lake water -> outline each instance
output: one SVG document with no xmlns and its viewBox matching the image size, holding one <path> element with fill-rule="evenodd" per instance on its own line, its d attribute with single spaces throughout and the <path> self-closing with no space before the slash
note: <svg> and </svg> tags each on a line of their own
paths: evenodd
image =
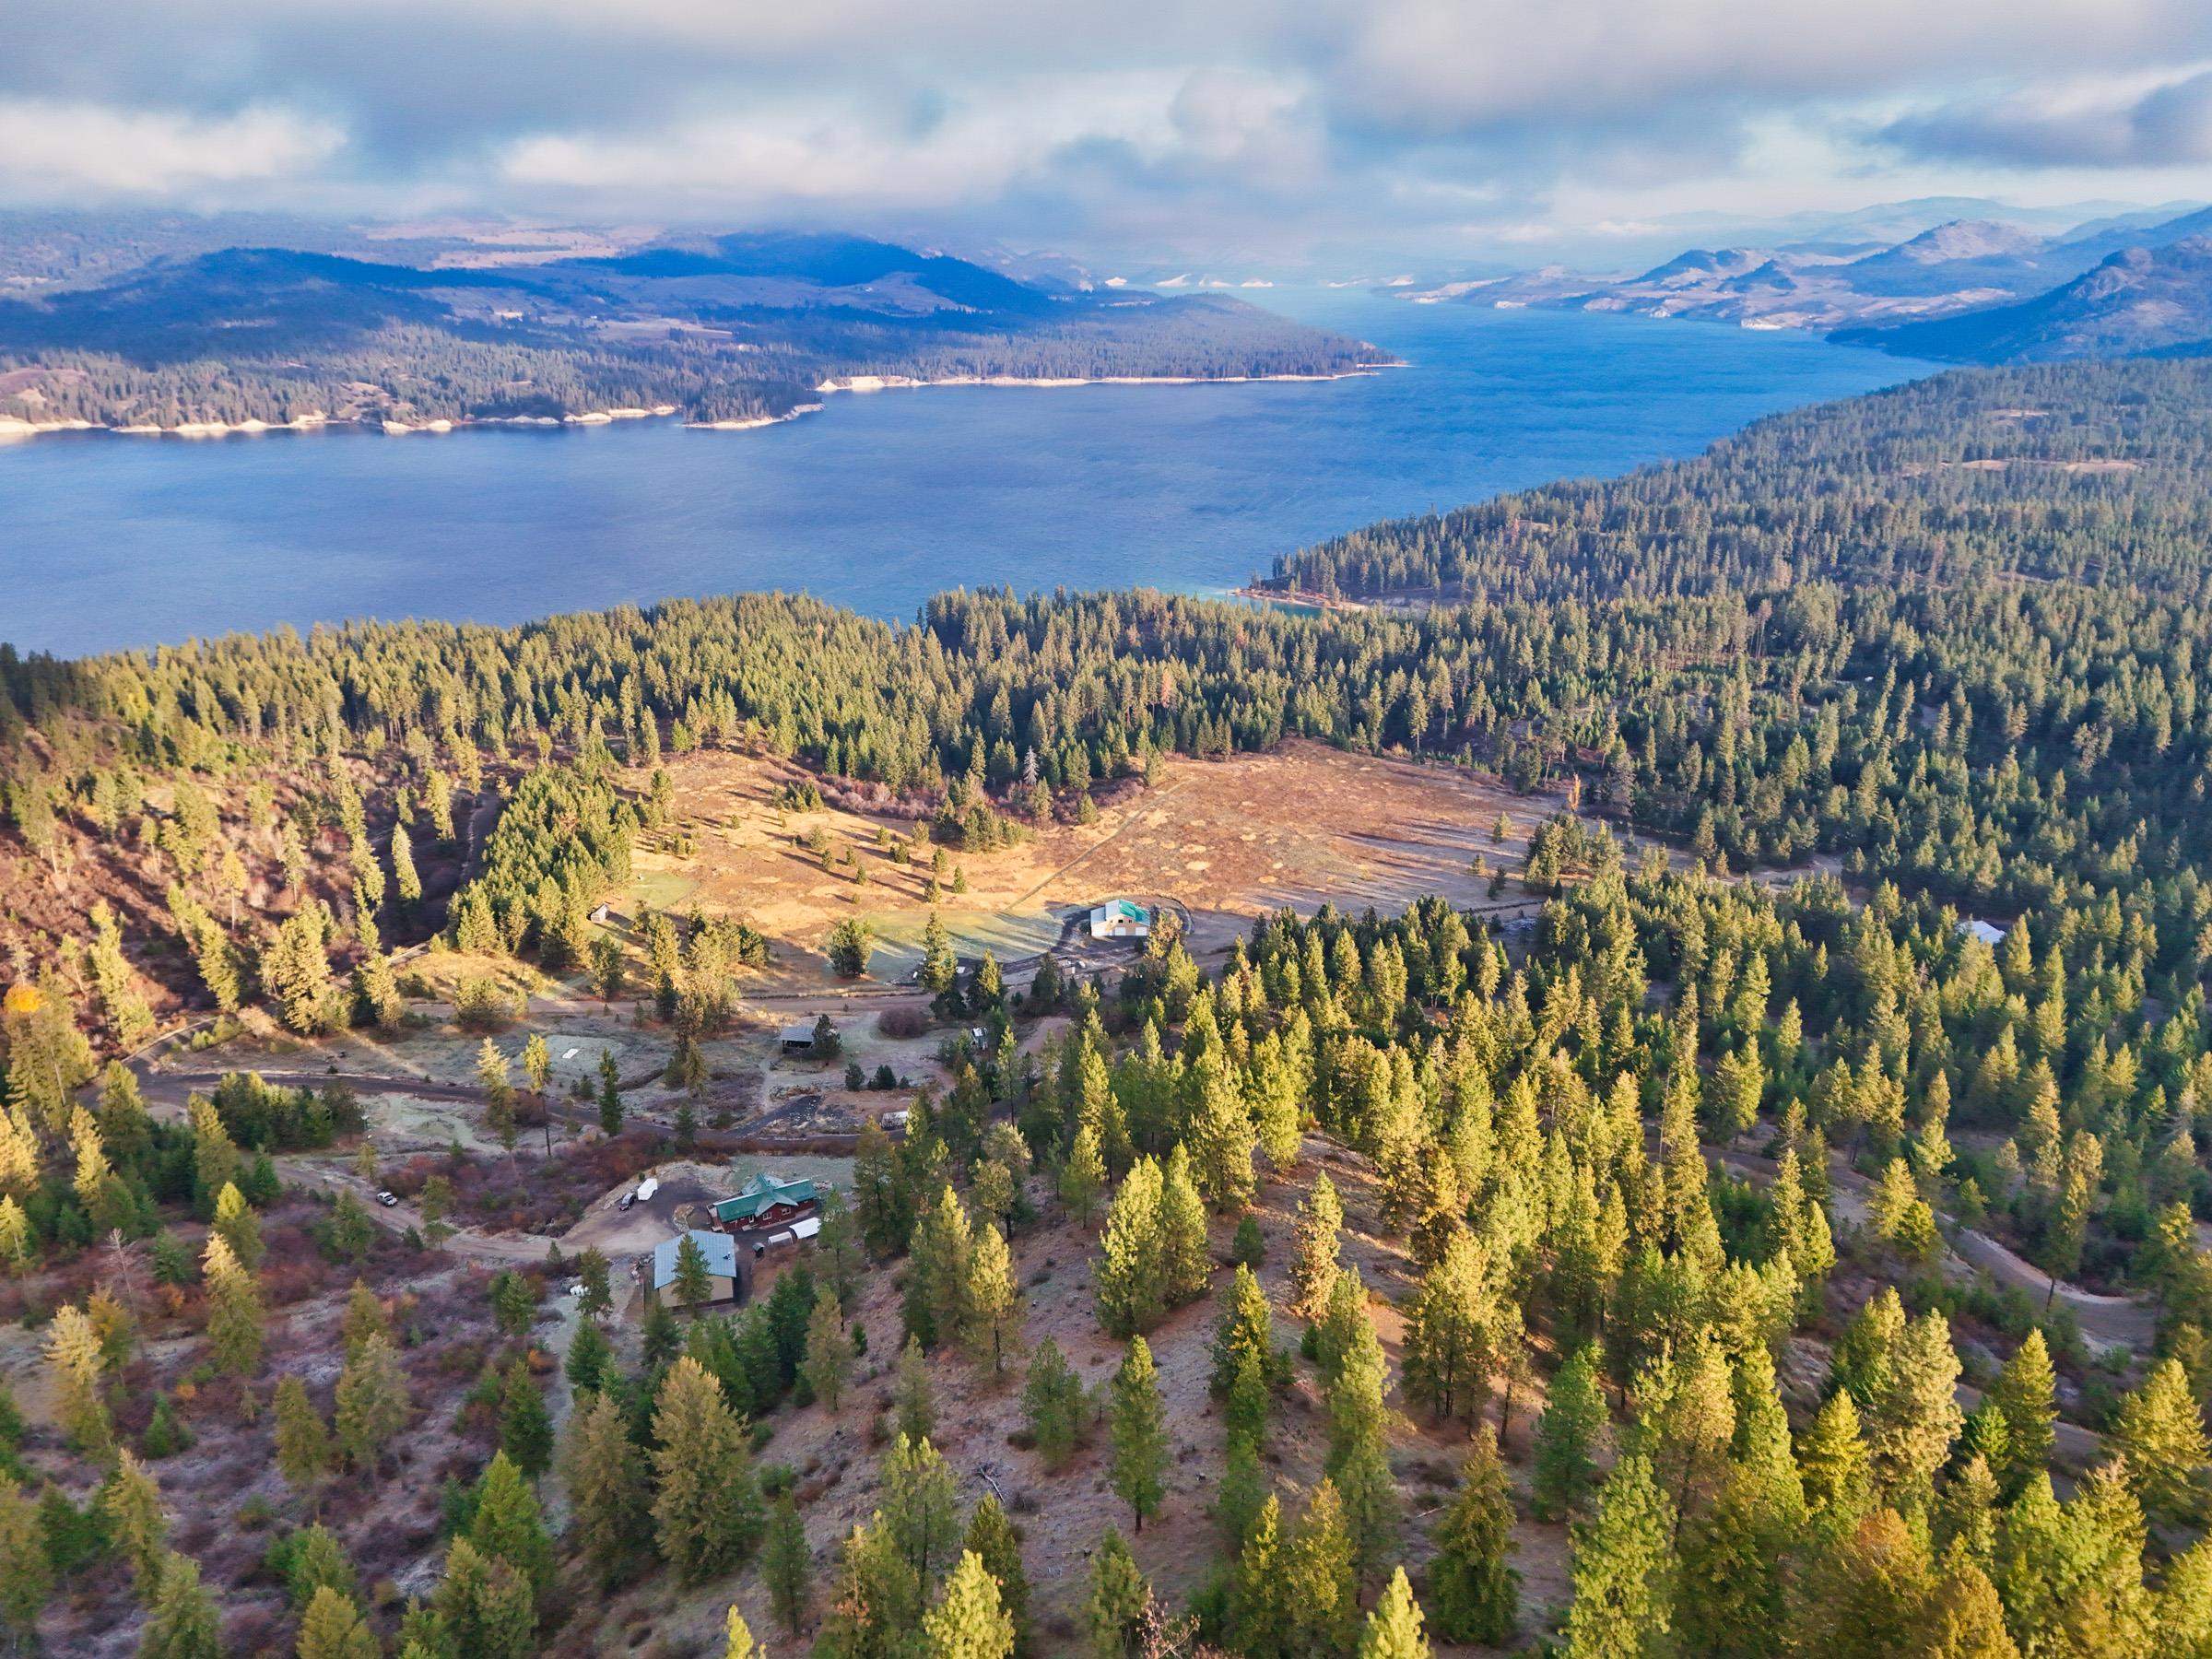
<svg viewBox="0 0 2212 1659">
<path fill-rule="evenodd" d="M 1414 366 L 1329 383 L 925 389 L 831 396 L 824 412 L 751 432 L 702 432 L 663 420 L 553 430 L 501 429 L 394 438 L 347 430 L 189 440 L 69 434 L 0 444 L 0 641 L 71 654 L 277 624 L 424 615 L 508 623 L 554 612 L 738 589 L 803 590 L 881 617 L 910 618 L 927 594 L 958 585 L 1043 589 L 1137 585 L 1213 593 L 1268 569 L 1275 555 L 1382 518 L 1457 504 L 1561 476 L 1607 474 L 1691 453 L 1761 414 L 1911 379 L 1930 367 L 1804 335 L 1617 316 L 1406 303 L 1360 290 L 1276 290 L 1254 297 L 1273 308 L 1377 341 Z"/>
</svg>

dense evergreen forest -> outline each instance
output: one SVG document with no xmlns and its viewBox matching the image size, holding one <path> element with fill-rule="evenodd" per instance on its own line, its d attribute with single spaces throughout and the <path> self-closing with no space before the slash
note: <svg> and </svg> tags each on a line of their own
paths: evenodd
<svg viewBox="0 0 2212 1659">
<path fill-rule="evenodd" d="M 669 1311 L 571 1351 L 559 1456 L 520 1350 L 527 1308 L 484 1359 L 477 1480 L 446 1505 L 442 1577 L 404 1611 L 361 1599 L 342 1538 L 303 1524 L 300 1653 L 530 1653 L 570 1639 L 605 1585 L 727 1585 L 825 1654 L 1398 1654 L 1548 1634 L 1577 1659 L 1698 1653 L 2122 1658 L 2212 1653 L 2209 1459 L 2212 1083 L 2206 428 L 2212 365 L 2135 363 L 1970 373 L 1765 422 L 1698 461 L 1379 528 L 1284 561 L 1285 584 L 1382 604 L 1311 615 L 1152 594 L 947 594 L 903 627 L 772 594 L 681 602 L 499 629 L 417 622 L 241 637 L 70 664 L 0 652 L 8 887 L 25 892 L 59 849 L 150 848 L 174 879 L 126 928 L 107 907 L 44 935 L 18 926 L 0 1151 L 0 1253 L 24 1274 L 85 1272 L 101 1237 L 171 1239 L 181 1324 L 249 1402 L 262 1362 L 254 1215 L 276 1202 L 238 1153 L 345 1135 L 343 1104 L 229 1086 L 179 1124 L 148 1124 L 125 1071 L 97 1068 L 150 1025 L 140 984 L 169 974 L 214 1006 L 260 1000 L 297 1036 L 397 1019 L 386 935 L 411 919 L 468 954 L 595 972 L 587 917 L 667 811 L 666 755 L 744 741 L 979 844 L 1179 755 L 1266 749 L 1288 735 L 1472 768 L 1562 796 L 1516 872 L 1542 915 L 1512 942 L 1433 899 L 1395 916 L 1274 915 L 1206 970 L 1167 931 L 1112 982 L 958 974 L 936 942 L 924 961 L 949 1070 L 896 1141 L 871 1130 L 807 1277 L 731 1319 Z M 0 1438 L 0 1614 L 23 1629 L 120 1554 L 159 1621 L 213 1630 L 220 1609 L 159 1530 L 147 1422 L 121 1436 L 102 1378 L 147 1362 L 97 1300 L 46 1308 L 73 1428 L 36 1468 Z M 1100 1531 L 1079 1622 L 1032 1625 L 1021 1527 L 994 1496 L 961 1512 L 931 1394 L 956 1369 L 982 1396 L 1022 1382 L 1014 1465 L 1033 1509 L 1105 1485 L 1142 1544 L 1178 1460 L 1206 1456 L 1216 1559 L 1178 1606 L 1158 1594 L 1119 1531 Z M 901 1346 L 872 1517 L 810 1547 L 804 1486 L 751 1452 L 843 1410 L 865 1324 Z M 316 1439 L 298 1489 L 378 1478 L 363 1400 L 408 1419 L 373 1308 L 351 1311 L 329 1449 L 316 1394 L 278 1387 L 272 1453 Z M 684 1075 L 759 939 L 657 915 L 644 921 L 651 1018 Z M 1030 1324 L 1030 1293 L 1072 1239 L 1119 1368 L 1091 1387 Z M 450 906 L 423 918 L 414 850 L 459 840 L 453 800 L 495 779 L 507 806 Z M 1176 1308 L 1216 1295 L 1207 1411 L 1170 1419 L 1160 1383 Z M 1533 1623 L 1512 1563 L 1527 1523 L 1570 1522 L 1571 1591 L 1555 1629 Z M 281 913 L 239 912 L 221 850 L 265 835 L 302 865 Z M 2082 1329 L 2064 1281 L 2142 1303 L 2141 1347 Z M 556 1464 L 568 1500 L 564 1554 L 525 1482 Z M 1443 1447 L 1445 1493 L 1409 1502 L 1411 1471 Z M 1963 1266 L 1970 1250 L 2033 1265 L 2003 1284 Z M 680 1265 L 674 1303 L 703 1301 L 704 1262 Z M 1045 1013 L 1068 1018 L 1033 1054 L 1017 1038 Z M 199 1275 L 178 1240 L 208 1228 Z"/>
</svg>

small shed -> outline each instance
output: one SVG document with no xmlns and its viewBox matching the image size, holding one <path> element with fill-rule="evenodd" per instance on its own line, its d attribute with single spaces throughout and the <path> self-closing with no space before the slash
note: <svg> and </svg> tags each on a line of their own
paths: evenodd
<svg viewBox="0 0 2212 1659">
<path fill-rule="evenodd" d="M 710 1283 L 709 1301 L 734 1301 L 738 1300 L 741 1279 L 735 1241 L 726 1233 L 694 1229 L 654 1246 L 651 1263 L 651 1288 L 657 1294 L 665 1294 L 675 1282 L 678 1253 L 685 1238 L 693 1241 L 706 1260 Z"/>
<path fill-rule="evenodd" d="M 1089 917 L 1089 934 L 1094 940 L 1143 939 L 1149 937 L 1152 917 L 1148 910 L 1126 899 L 1114 899 L 1093 908 Z"/>
<path fill-rule="evenodd" d="M 2002 944 L 2006 936 L 2006 930 L 1982 919 L 1970 919 L 1959 924 L 1959 931 L 1994 948 Z"/>
<path fill-rule="evenodd" d="M 813 1052 L 816 1037 L 816 1026 L 811 1023 L 799 1023 L 784 1026 L 778 1035 L 782 1053 L 789 1054 L 804 1054 Z"/>
</svg>

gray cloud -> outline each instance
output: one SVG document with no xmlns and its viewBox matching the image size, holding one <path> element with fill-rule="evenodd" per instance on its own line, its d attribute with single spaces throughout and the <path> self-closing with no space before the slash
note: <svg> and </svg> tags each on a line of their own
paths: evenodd
<svg viewBox="0 0 2212 1659">
<path fill-rule="evenodd" d="M 2212 70 L 2162 85 L 2136 96 L 2055 105 L 2044 95 L 2029 91 L 1956 102 L 1889 123 L 1879 135 L 1886 143 L 1918 156 L 2018 168 L 2080 167 L 2107 168 L 2171 167 L 2212 163 Z"/>
<path fill-rule="evenodd" d="M 2166 165 L 2206 157 L 2206 77 L 2174 81 L 2124 106 L 2038 120 L 2048 90 L 2081 75 L 2173 75 L 2212 57 L 2212 8 L 2195 0 L 1124 0 L 1113 7 L 1035 0 L 102 0 L 94 29 L 80 0 L 11 0 L 0 70 L 0 123 L 43 127 L 38 181 L 0 159 L 0 198 L 136 196 L 228 206 L 431 204 L 618 216 L 947 224 L 980 234 L 1052 235 L 1109 247 L 1172 244 L 1185 232 L 1278 249 L 1345 237 L 1445 245 L 1485 225 L 1523 222 L 1562 187 L 1634 211 L 1638 193 L 1750 167 L 1779 123 L 1833 150 L 1837 178 L 1867 158 L 1848 153 L 1870 131 L 1885 154 L 1978 166 Z M 1971 99 L 1990 76 L 2023 89 L 2010 99 Z M 1903 104 L 1929 112 L 1904 121 L 1867 112 Z M 154 136 L 134 168 L 133 129 Z"/>
</svg>

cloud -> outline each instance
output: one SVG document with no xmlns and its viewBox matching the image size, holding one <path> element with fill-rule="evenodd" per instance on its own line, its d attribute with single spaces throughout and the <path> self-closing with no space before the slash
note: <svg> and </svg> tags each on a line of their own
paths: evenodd
<svg viewBox="0 0 2212 1659">
<path fill-rule="evenodd" d="M 1912 194 L 1975 189 L 1991 169 L 2159 166 L 2205 158 L 2207 99 L 2195 70 L 2212 61 L 2212 8 L 2200 0 L 100 0 L 100 27 L 87 29 L 82 0 L 9 0 L 0 108 L 55 112 L 27 123 L 24 151 L 0 159 L 0 200 L 173 193 L 239 206 L 307 203 L 358 212 L 397 202 L 705 220 L 785 215 L 872 229 L 930 221 L 972 232 L 1162 253 L 1201 240 L 1279 248 L 1335 241 L 1462 249 L 1496 229 L 1550 220 L 1565 199 L 1588 221 L 1642 219 L 1655 196 L 1728 206 L 1728 194 L 1794 192 L 1799 205 L 1867 201 L 1887 172 L 1915 172 Z M 2039 109 L 2088 75 L 2131 89 L 2039 120 Z"/>
<path fill-rule="evenodd" d="M 21 199 L 71 201 L 84 194 L 160 196 L 201 189 L 292 179 L 311 173 L 338 153 L 346 140 L 339 126 L 274 105 L 253 105 L 228 115 L 204 116 L 161 110 L 119 110 L 90 104 L 0 97 L 0 190 Z"/>
<path fill-rule="evenodd" d="M 2136 92 L 2053 99 L 2047 90 L 2022 91 L 1951 102 L 1892 121 L 1878 135 L 1883 142 L 1918 156 L 2015 168 L 2087 167 L 2106 168 L 2174 167 L 2212 163 L 2212 69 Z"/>
</svg>

